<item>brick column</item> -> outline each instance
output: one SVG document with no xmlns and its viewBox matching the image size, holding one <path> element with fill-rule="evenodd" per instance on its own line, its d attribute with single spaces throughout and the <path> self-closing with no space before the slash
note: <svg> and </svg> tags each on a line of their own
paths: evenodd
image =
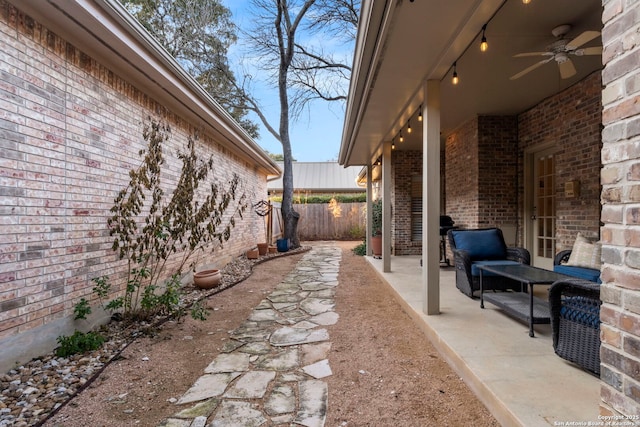
<svg viewBox="0 0 640 427">
<path fill-rule="evenodd" d="M 640 50 L 637 43 L 637 35 L 640 30 L 640 23 L 637 18 L 640 8 L 637 2 L 605 1 L 603 16 L 603 62 L 605 66 L 602 75 L 604 89 L 602 94 L 603 108 L 603 140 L 601 181 L 602 185 L 602 224 L 603 264 L 601 296 L 603 303 L 601 311 L 602 364 L 601 413 L 607 415 L 640 415 L 640 147 L 640 104 L 639 100 L 640 82 L 640 73 L 637 67 Z"/>
</svg>

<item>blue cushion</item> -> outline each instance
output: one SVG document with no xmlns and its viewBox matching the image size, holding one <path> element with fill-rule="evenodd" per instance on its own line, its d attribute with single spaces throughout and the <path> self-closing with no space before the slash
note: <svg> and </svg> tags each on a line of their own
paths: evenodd
<svg viewBox="0 0 640 427">
<path fill-rule="evenodd" d="M 487 229 L 485 230 L 451 230 L 456 249 L 464 250 L 468 252 L 471 260 L 506 259 L 507 251 L 506 245 L 498 229 Z"/>
<path fill-rule="evenodd" d="M 582 267 L 571 266 L 565 265 L 554 265 L 554 272 L 564 274 L 570 276 L 587 280 L 592 282 L 601 283 L 600 274 L 599 270 Z"/>
<path fill-rule="evenodd" d="M 560 317 L 583 325 L 598 329 L 600 324 L 600 316 L 599 318 L 600 307 L 599 302 L 589 298 L 578 296 L 562 297 L 560 313 Z"/>
<path fill-rule="evenodd" d="M 484 260 L 482 261 L 476 261 L 472 262 L 471 267 L 471 272 L 472 276 L 480 276 L 480 269 L 477 267 L 480 265 L 515 265 L 519 264 L 518 262 L 509 260 Z M 487 271 L 483 271 L 483 276 L 496 276 L 496 274 Z"/>
</svg>

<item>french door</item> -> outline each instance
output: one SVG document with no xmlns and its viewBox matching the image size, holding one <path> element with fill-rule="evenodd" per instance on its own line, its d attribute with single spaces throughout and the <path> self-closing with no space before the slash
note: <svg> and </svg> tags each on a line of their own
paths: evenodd
<svg viewBox="0 0 640 427">
<path fill-rule="evenodd" d="M 527 229 L 528 239 L 528 246 L 531 253 L 532 265 L 552 270 L 556 244 L 556 201 L 555 156 L 553 148 L 530 153 L 528 157 L 529 161 L 530 181 L 526 187 L 528 194 L 524 195 L 528 206 L 528 225 Z"/>
</svg>

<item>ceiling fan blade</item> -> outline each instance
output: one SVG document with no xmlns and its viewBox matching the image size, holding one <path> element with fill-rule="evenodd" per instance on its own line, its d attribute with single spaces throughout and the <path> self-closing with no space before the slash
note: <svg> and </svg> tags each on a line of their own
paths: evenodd
<svg viewBox="0 0 640 427">
<path fill-rule="evenodd" d="M 572 52 L 573 54 L 577 56 L 594 55 L 601 55 L 603 50 L 602 46 L 595 46 L 597 47 L 592 47 L 580 49 L 578 49 Z"/>
<path fill-rule="evenodd" d="M 588 42 L 599 36 L 601 32 L 595 31 L 586 31 L 581 34 L 569 42 L 565 47 L 569 50 L 574 50 L 578 48 Z"/>
<path fill-rule="evenodd" d="M 559 63 L 558 64 L 561 78 L 566 79 L 571 77 L 575 75 L 577 71 L 572 61 L 568 59 L 566 61 Z"/>
<path fill-rule="evenodd" d="M 543 60 L 538 62 L 518 73 L 510 77 L 510 80 L 515 80 L 532 71 L 550 61 L 554 58 L 552 56 L 551 58 Z"/>
<path fill-rule="evenodd" d="M 551 56 L 554 54 L 551 52 L 543 51 L 545 52 L 532 52 L 520 53 L 513 56 L 514 57 L 522 57 L 541 56 Z"/>
</svg>

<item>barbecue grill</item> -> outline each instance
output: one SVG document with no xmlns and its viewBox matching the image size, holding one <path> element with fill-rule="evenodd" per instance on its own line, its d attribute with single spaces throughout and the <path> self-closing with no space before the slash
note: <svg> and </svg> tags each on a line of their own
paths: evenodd
<svg viewBox="0 0 640 427">
<path fill-rule="evenodd" d="M 457 228 L 454 224 L 455 223 L 451 217 L 446 215 L 441 215 L 440 218 L 440 263 L 449 266 L 450 264 L 449 260 L 446 255 L 446 237 L 449 230 Z"/>
</svg>

